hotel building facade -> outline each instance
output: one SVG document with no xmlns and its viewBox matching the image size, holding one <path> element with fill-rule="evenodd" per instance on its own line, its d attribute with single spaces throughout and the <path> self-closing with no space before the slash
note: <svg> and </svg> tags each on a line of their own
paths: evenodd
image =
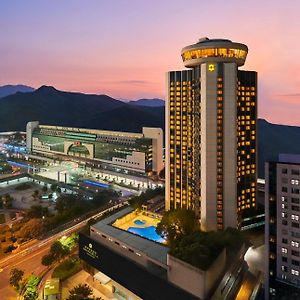
<svg viewBox="0 0 300 300">
<path fill-rule="evenodd" d="M 266 163 L 265 168 L 266 183 L 265 186 L 265 209 L 266 213 L 265 228 L 266 262 L 266 276 L 265 299 L 300 299 L 300 199 L 300 155 L 279 155 L 279 161 Z"/>
<path fill-rule="evenodd" d="M 238 70 L 240 66 L 244 65 L 248 51 L 246 45 L 223 39 L 215 39 L 201 38 L 198 43 L 183 48 L 181 54 L 186 70 L 168 72 L 166 80 L 166 210 L 180 208 L 191 209 L 195 211 L 200 220 L 202 230 L 221 230 L 226 228 L 239 226 L 243 218 L 256 208 L 256 188 L 257 164 L 256 152 L 257 100 L 257 73 L 253 71 Z"/>
</svg>

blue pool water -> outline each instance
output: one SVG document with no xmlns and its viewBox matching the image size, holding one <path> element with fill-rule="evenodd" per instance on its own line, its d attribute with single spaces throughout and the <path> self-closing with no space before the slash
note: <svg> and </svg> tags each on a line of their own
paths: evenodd
<svg viewBox="0 0 300 300">
<path fill-rule="evenodd" d="M 166 241 L 161 237 L 161 236 L 156 233 L 155 228 L 157 227 L 153 226 L 150 226 L 142 228 L 134 227 L 129 227 L 128 230 L 130 232 L 146 238 L 157 242 L 162 243 Z"/>
<path fill-rule="evenodd" d="M 134 223 L 134 224 L 138 225 L 142 225 L 146 224 L 146 221 L 139 220 L 135 220 Z"/>
</svg>

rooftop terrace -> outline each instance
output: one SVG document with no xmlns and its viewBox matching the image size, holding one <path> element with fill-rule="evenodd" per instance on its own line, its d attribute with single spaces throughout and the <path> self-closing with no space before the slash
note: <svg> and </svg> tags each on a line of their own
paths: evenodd
<svg viewBox="0 0 300 300">
<path fill-rule="evenodd" d="M 146 255 L 150 258 L 155 260 L 163 265 L 167 265 L 167 254 L 170 249 L 161 244 L 142 237 L 132 233 L 123 229 L 112 226 L 116 221 L 131 213 L 133 213 L 134 209 L 130 207 L 124 209 L 102 220 L 91 227 L 92 231 L 100 232 L 107 235 L 116 240 L 120 241 L 137 252 L 140 252 Z M 125 229 L 127 225 L 124 227 Z"/>
</svg>

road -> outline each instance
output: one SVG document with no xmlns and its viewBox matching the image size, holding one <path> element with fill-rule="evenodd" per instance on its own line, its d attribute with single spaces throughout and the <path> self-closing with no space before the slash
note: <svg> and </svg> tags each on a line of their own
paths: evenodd
<svg viewBox="0 0 300 300">
<path fill-rule="evenodd" d="M 236 300 L 249 300 L 252 294 L 253 290 L 255 286 L 256 280 L 257 280 L 254 275 L 249 272 L 247 272 L 245 279 L 244 279 L 240 288 L 235 299 Z"/>
<path fill-rule="evenodd" d="M 47 244 L 42 247 L 28 254 L 23 254 L 8 262 L 3 266 L 3 270 L 0 274 L 0 291 L 1 299 L 8 300 L 17 299 L 17 293 L 13 290 L 9 284 L 9 275 L 12 268 L 16 268 L 21 269 L 24 271 L 26 277 L 31 274 L 35 274 L 37 275 L 47 268 L 41 265 L 41 259 L 49 250 L 50 246 L 51 245 Z"/>
<path fill-rule="evenodd" d="M 46 267 L 41 264 L 41 258 L 49 251 L 50 247 L 54 241 L 62 237 L 62 236 L 71 234 L 71 233 L 80 229 L 87 224 L 88 219 L 100 217 L 107 211 L 116 209 L 127 204 L 127 202 L 122 202 L 124 203 L 117 204 L 98 213 L 48 238 L 43 240 L 39 241 L 30 247 L 19 252 L 11 255 L 1 260 L 0 261 L 1 272 L 0 275 L 0 300 L 13 300 L 17 299 L 17 293 L 10 287 L 9 282 L 9 274 L 12 268 L 18 268 L 24 270 L 25 276 L 32 274 L 38 275 L 44 271 Z"/>
</svg>

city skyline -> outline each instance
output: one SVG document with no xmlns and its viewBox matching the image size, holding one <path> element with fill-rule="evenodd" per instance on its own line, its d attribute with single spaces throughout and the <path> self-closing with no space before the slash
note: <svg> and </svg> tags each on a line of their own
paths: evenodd
<svg viewBox="0 0 300 300">
<path fill-rule="evenodd" d="M 2 71 L 0 77 L 0 85 L 22 83 L 36 88 L 43 84 L 52 85 L 62 90 L 107 94 L 118 99 L 164 98 L 164 77 L 167 70 L 182 69 L 180 49 L 191 41 L 207 35 L 212 38 L 224 37 L 234 40 L 242 40 L 249 46 L 249 54 L 244 69 L 259 71 L 259 84 L 260 104 L 258 108 L 258 116 L 275 123 L 300 125 L 297 116 L 300 100 L 299 86 L 300 80 L 297 58 L 298 47 L 294 37 L 299 35 L 299 26 L 291 26 L 296 22 L 300 4 L 290 1 L 290 5 L 283 5 L 281 1 L 267 1 L 262 4 L 258 1 L 232 1 L 225 6 L 219 7 L 219 3 L 202 3 L 192 0 L 187 7 L 178 1 L 165 1 L 161 3 L 150 3 L 135 1 L 119 1 L 111 3 L 92 1 L 87 5 L 82 1 L 66 1 L 62 3 L 55 1 L 40 3 L 36 0 L 31 0 L 17 5 L 10 3 L 1 3 L 0 24 L 4 32 L 0 49 L 0 67 Z M 207 12 L 199 17 L 199 12 L 204 10 Z"/>
</svg>

